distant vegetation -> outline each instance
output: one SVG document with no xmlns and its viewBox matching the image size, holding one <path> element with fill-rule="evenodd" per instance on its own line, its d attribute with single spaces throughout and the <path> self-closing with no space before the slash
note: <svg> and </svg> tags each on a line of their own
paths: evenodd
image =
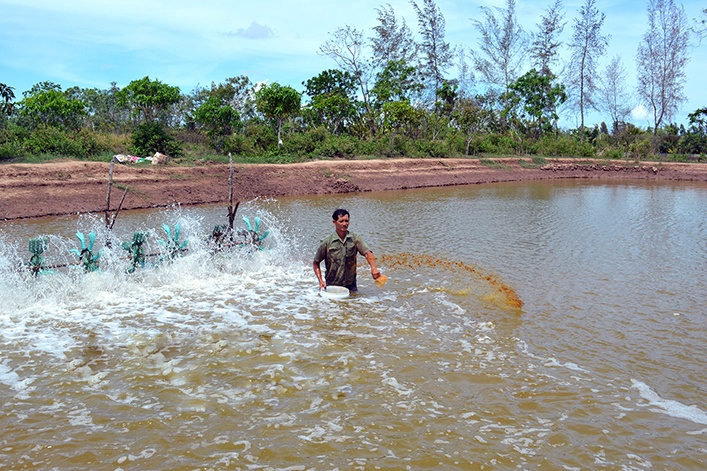
<svg viewBox="0 0 707 471">
<path fill-rule="evenodd" d="M 235 76 L 188 93 L 150 77 L 134 80 L 121 89 L 114 82 L 108 90 L 69 88 L 50 82 L 38 83 L 17 98 L 13 87 L 0 82 L 0 161 L 39 161 L 60 157 L 105 160 L 118 153 L 146 156 L 161 152 L 183 161 L 222 160 L 229 152 L 243 162 L 289 162 L 320 158 L 385 157 L 445 157 L 502 155 L 559 156 L 679 160 L 700 158 L 707 153 L 707 106 L 689 114 L 689 123 L 679 125 L 669 122 L 685 99 L 682 93 L 690 32 L 683 8 L 670 0 L 649 1 L 647 29 L 638 50 L 639 85 L 634 92 L 627 90 L 621 58 L 614 58 L 604 71 L 597 70 L 596 61 L 604 54 L 609 39 L 600 32 L 605 16 L 595 8 L 595 0 L 586 0 L 571 24 L 572 40 L 565 45 L 558 38 L 567 24 L 561 0 L 549 4 L 534 32 L 526 33 L 517 22 L 514 0 L 507 0 L 504 8 L 484 9 L 472 23 L 481 38 L 476 48 L 446 43 L 444 16 L 433 0 L 412 1 L 419 29 L 416 35 L 389 5 L 376 9 L 377 23 L 369 35 L 349 25 L 335 30 L 317 52 L 331 58 L 336 67 L 322 72 L 302 83 L 303 93 L 284 83 L 255 84 L 245 75 Z M 626 121 L 635 95 L 648 104 L 653 126 L 644 130 Z M 577 129 L 558 128 L 560 110 L 580 117 Z M 585 126 L 585 114 L 591 109 L 606 115 L 606 121 L 596 126 Z M 561 47 L 566 47 L 572 60 L 559 72 Z"/>
</svg>

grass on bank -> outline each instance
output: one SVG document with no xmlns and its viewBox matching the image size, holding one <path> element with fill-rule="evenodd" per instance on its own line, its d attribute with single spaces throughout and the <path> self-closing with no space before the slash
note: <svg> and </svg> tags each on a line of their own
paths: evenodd
<svg viewBox="0 0 707 471">
<path fill-rule="evenodd" d="M 233 162 L 239 164 L 282 164 L 299 163 L 320 160 L 363 160 L 386 159 L 391 158 L 383 155 L 372 155 L 349 157 L 327 157 L 280 155 L 239 155 L 233 156 Z M 560 156 L 523 156 L 505 154 L 505 155 L 470 156 L 456 155 L 448 158 L 457 158 L 478 159 L 481 165 L 496 169 L 507 169 L 511 168 L 503 161 L 510 159 L 515 160 L 521 168 L 530 169 L 538 169 L 549 163 L 548 159 L 559 158 Z M 41 154 L 3 160 L 0 164 L 24 163 L 29 164 L 41 164 L 62 161 L 109 162 L 114 154 L 105 153 L 84 158 L 42 153 Z M 197 154 L 186 154 L 175 158 L 171 158 L 167 165 L 174 166 L 195 166 L 213 164 L 229 164 L 229 159 L 228 155 L 218 154 L 201 153 Z M 633 162 L 637 164 L 641 162 L 653 162 L 657 163 L 668 162 L 696 163 L 705 162 L 705 159 L 676 155 L 650 155 L 643 158 L 631 158 L 625 157 L 608 159 L 601 156 L 589 157 L 594 160 Z M 587 159 L 587 156 L 561 156 L 562 158 L 570 158 L 580 160 Z M 405 158 L 432 158 L 430 157 L 401 157 Z M 140 165 L 149 166 L 151 163 L 145 163 Z"/>
<path fill-rule="evenodd" d="M 470 139 L 458 133 L 452 133 L 434 140 L 417 140 L 394 134 L 368 140 L 331 134 L 321 128 L 285 136 L 283 146 L 278 148 L 276 138 L 267 127 L 257 129 L 258 133 L 251 135 L 232 135 L 220 143 L 220 152 L 214 151 L 214 143 L 196 131 L 160 135 L 162 146 L 170 149 L 171 165 L 185 165 L 190 166 L 229 162 L 228 152 L 232 153 L 234 162 L 253 164 L 261 163 L 282 164 L 321 160 L 353 160 L 399 158 L 463 158 L 478 159 L 482 165 L 504 169 L 503 159 L 516 158 L 519 165 L 525 168 L 538 168 L 546 164 L 549 158 L 574 158 L 660 162 L 699 162 L 704 160 L 704 155 L 684 155 L 676 153 L 653 155 L 647 138 L 643 137 L 641 141 L 621 148 L 614 144 L 597 139 L 593 144 L 582 142 L 575 136 L 566 134 L 546 136 L 536 140 L 517 141 L 505 134 L 491 134 L 477 135 Z M 127 134 L 101 133 L 83 129 L 77 132 L 62 131 L 51 128 L 40 128 L 31 133 L 18 127 L 0 129 L 0 163 L 44 163 L 61 159 L 108 162 L 114 154 L 154 155 L 154 142 L 149 139 L 136 147 L 135 137 Z"/>
</svg>

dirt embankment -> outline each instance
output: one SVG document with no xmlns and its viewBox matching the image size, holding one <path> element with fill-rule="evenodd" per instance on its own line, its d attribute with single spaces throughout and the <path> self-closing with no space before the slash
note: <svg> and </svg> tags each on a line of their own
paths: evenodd
<svg viewBox="0 0 707 471">
<path fill-rule="evenodd" d="M 234 164 L 234 201 L 244 201 L 259 197 L 272 197 L 391 190 L 440 186 L 565 178 L 670 180 L 707 182 L 707 164 L 661 163 L 645 163 L 567 159 L 549 159 L 547 164 L 540 167 L 531 165 L 530 159 L 494 159 L 494 165 L 474 159 L 425 159 L 337 160 L 278 165 L 254 164 Z M 0 164 L 0 220 L 95 212 L 105 210 L 110 163 L 74 161 L 39 164 Z M 174 204 L 190 205 L 210 203 L 227 203 L 229 195 L 229 166 L 222 164 L 184 167 L 174 166 L 134 166 L 115 164 L 110 207 L 115 210 L 126 187 L 128 188 L 122 209 L 162 207 Z"/>
</svg>

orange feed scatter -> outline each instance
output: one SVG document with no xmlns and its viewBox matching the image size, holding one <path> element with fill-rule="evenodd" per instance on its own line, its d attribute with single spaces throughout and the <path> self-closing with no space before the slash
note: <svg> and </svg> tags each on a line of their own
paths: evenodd
<svg viewBox="0 0 707 471">
<path fill-rule="evenodd" d="M 422 267 L 427 267 L 435 269 L 441 269 L 459 273 L 468 273 L 486 282 L 498 292 L 502 294 L 506 304 L 513 309 L 522 309 L 523 303 L 513 288 L 502 282 L 497 275 L 492 274 L 488 274 L 472 265 L 457 261 L 448 260 L 425 254 L 403 253 L 389 255 L 385 254 L 381 255 L 379 259 L 381 263 L 392 269 L 399 268 L 416 269 Z"/>
</svg>

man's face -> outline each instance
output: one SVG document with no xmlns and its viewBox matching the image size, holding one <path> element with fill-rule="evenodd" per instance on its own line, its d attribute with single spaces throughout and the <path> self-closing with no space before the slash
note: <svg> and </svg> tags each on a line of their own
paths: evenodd
<svg viewBox="0 0 707 471">
<path fill-rule="evenodd" d="M 333 222 L 335 226 L 336 232 L 342 234 L 347 232 L 350 220 L 350 219 L 349 215 L 341 215 L 343 216 L 339 216 L 337 220 L 333 221 Z"/>
</svg>

